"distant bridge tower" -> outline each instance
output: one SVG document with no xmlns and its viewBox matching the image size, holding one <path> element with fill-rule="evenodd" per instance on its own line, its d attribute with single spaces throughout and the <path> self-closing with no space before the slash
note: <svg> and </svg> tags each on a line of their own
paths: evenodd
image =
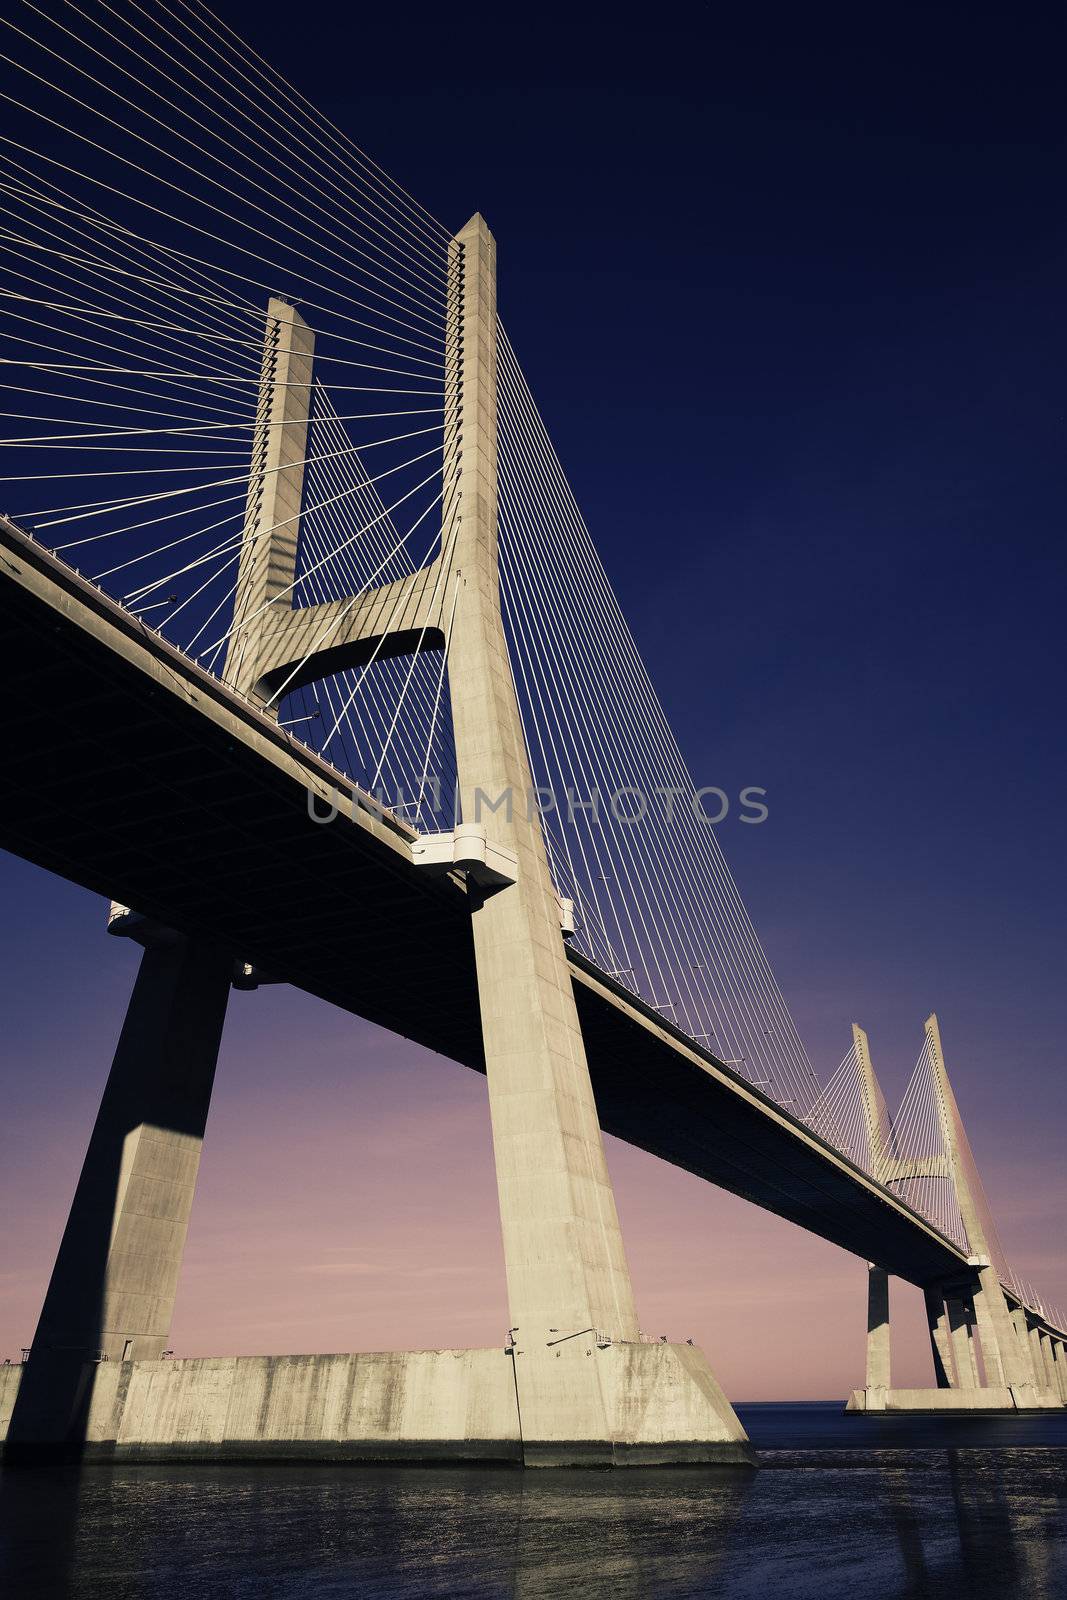
<svg viewBox="0 0 1067 1600">
<path fill-rule="evenodd" d="M 907 1134 L 891 1125 L 873 1067 L 866 1033 L 853 1024 L 855 1061 L 872 1173 L 888 1186 L 922 1180 L 947 1180 L 958 1209 L 971 1261 L 956 1276 L 923 1285 L 937 1391 L 945 1391 L 938 1400 L 931 1391 L 892 1391 L 890 1376 L 889 1289 L 887 1272 L 877 1264 L 868 1264 L 868 1325 L 865 1393 L 854 1395 L 849 1409 L 952 1409 L 1041 1408 L 1062 1403 L 1067 1394 L 1057 1364 L 1059 1343 L 1033 1321 L 1021 1303 L 1011 1309 L 1001 1277 L 1003 1268 L 987 1204 L 947 1072 L 937 1016 L 931 1014 L 925 1025 L 925 1050 L 920 1064 L 929 1074 L 938 1135 L 933 1153 L 906 1150 Z"/>
<path fill-rule="evenodd" d="M 962 1297 L 965 1310 L 972 1315 L 979 1334 L 987 1388 L 1009 1388 L 1015 1405 L 1026 1408 L 1035 1405 L 1038 1391 L 1046 1388 L 1045 1381 L 1036 1379 L 1026 1342 L 1012 1321 L 1000 1277 L 1001 1263 L 992 1256 L 988 1209 L 947 1071 L 937 1015 L 931 1014 L 924 1025 L 946 1160 L 975 1271 L 968 1293 L 965 1286 Z M 950 1301 L 960 1298 L 949 1286 L 932 1286 L 927 1295 Z"/>
<path fill-rule="evenodd" d="M 891 1360 L 889 1278 L 887 1271 L 876 1263 L 868 1261 L 868 1308 L 866 1362 L 866 1390 L 875 1400 L 889 1390 L 891 1379 Z M 853 1044 L 868 1151 L 869 1169 L 874 1176 L 878 1174 L 885 1159 L 890 1132 L 884 1099 L 873 1068 L 867 1034 L 861 1027 L 852 1023 Z"/>
</svg>

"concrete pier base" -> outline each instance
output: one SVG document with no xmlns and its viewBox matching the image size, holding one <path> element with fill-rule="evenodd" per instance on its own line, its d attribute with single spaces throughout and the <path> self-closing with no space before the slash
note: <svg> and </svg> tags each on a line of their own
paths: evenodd
<svg viewBox="0 0 1067 1600">
<path fill-rule="evenodd" d="M 755 1465 L 755 1455 L 698 1349 L 687 1345 L 613 1345 L 602 1349 L 591 1341 L 570 1359 L 570 1379 L 595 1384 L 603 1394 L 612 1434 L 606 1438 L 527 1438 L 517 1397 L 514 1363 L 524 1357 L 503 1348 L 412 1352 L 100 1362 L 89 1367 L 86 1385 L 92 1394 L 76 1453 L 82 1461 L 281 1460 L 436 1463 L 480 1461 L 542 1467 L 712 1464 Z M 5 1437 L 26 1366 L 0 1366 L 0 1441 Z M 55 1459 L 57 1448 L 23 1440 L 4 1449 L 5 1463 Z"/>
<path fill-rule="evenodd" d="M 987 1388 L 863 1389 L 852 1391 L 844 1410 L 851 1414 L 921 1413 L 937 1414 L 942 1413 L 964 1414 L 1033 1412 L 1063 1409 L 1063 1401 L 1049 1391 L 1036 1392 L 1029 1386 L 1022 1388 L 996 1386 Z"/>
</svg>

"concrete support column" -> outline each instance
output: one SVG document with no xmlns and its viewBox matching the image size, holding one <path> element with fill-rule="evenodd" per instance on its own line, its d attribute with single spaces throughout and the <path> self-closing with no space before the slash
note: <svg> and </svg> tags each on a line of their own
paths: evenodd
<svg viewBox="0 0 1067 1600">
<path fill-rule="evenodd" d="M 1039 1347 L 1042 1361 L 1041 1376 L 1041 1385 L 1052 1393 L 1057 1395 L 1058 1387 L 1052 1353 L 1052 1343 L 1050 1335 L 1044 1330 L 1039 1330 Z"/>
<path fill-rule="evenodd" d="M 1030 1323 L 1028 1318 L 1027 1325 L 1028 1338 L 1033 1376 L 1036 1387 L 1043 1389 L 1045 1385 L 1044 1366 L 1039 1327 Z"/>
<path fill-rule="evenodd" d="M 947 1308 L 942 1291 L 935 1287 L 926 1287 L 923 1292 L 930 1335 L 936 1386 L 941 1389 L 955 1386 L 951 1336 Z"/>
<path fill-rule="evenodd" d="M 1033 1380 L 1039 1389 L 1045 1389 L 1046 1385 L 1045 1370 L 1045 1353 L 1041 1348 L 1041 1332 L 1036 1323 L 1030 1323 L 1029 1327 L 1030 1341 L 1030 1358 L 1033 1364 Z"/>
<path fill-rule="evenodd" d="M 1053 1339 L 1052 1346 L 1053 1367 L 1056 1379 L 1056 1391 L 1063 1402 L 1067 1405 L 1067 1348 L 1061 1340 Z"/>
<path fill-rule="evenodd" d="M 501 615 L 497 542 L 496 368 L 497 342 L 495 242 L 478 215 L 455 238 L 450 264 L 449 327 L 459 332 L 446 351 L 446 421 L 457 412 L 457 428 L 446 427 L 445 494 L 457 484 L 459 522 L 450 566 L 457 597 L 447 662 L 463 827 L 483 828 L 488 843 L 515 855 L 516 880 L 493 890 L 468 882 L 510 1311 L 524 1457 L 528 1464 L 613 1459 L 619 1445 L 669 1445 L 666 1393 L 632 1391 L 634 1362 L 619 1345 L 639 1341 L 637 1315 L 538 814 Z M 699 1353 L 700 1376 L 662 1381 L 689 1395 L 692 1441 L 743 1444 L 746 1436 Z"/>
<path fill-rule="evenodd" d="M 891 1380 L 891 1355 L 889 1305 L 889 1277 L 887 1272 L 873 1263 L 868 1263 L 868 1324 L 866 1354 L 866 1389 L 889 1389 Z"/>
<path fill-rule="evenodd" d="M 982 1266 L 978 1272 L 978 1280 L 974 1294 L 974 1304 L 987 1385 L 1021 1389 L 1033 1385 L 1033 1367 L 1030 1358 L 1015 1336 L 1003 1291 L 995 1269 L 991 1266 Z"/>
<path fill-rule="evenodd" d="M 232 957 L 174 934 L 172 943 L 145 949 L 47 1293 L 33 1346 L 99 1348 L 110 1360 L 158 1358 L 167 1343 L 231 979 Z"/>
<path fill-rule="evenodd" d="M 1036 1386 L 1042 1386 L 1042 1376 L 1034 1367 L 1033 1352 L 1027 1315 L 1023 1307 L 1017 1307 L 1009 1312 L 1010 1321 L 1015 1335 L 1017 1348 L 1029 1381 L 1033 1382 Z"/>
<path fill-rule="evenodd" d="M 9 1437 L 16 1444 L 75 1443 L 88 1401 L 85 1364 L 102 1358 L 113 1361 L 158 1359 L 167 1344 L 231 978 L 232 958 L 213 948 L 172 935 L 166 943 L 145 950 L 39 1320 Z"/>
<path fill-rule="evenodd" d="M 452 303 L 459 311 L 459 446 L 446 451 L 446 474 L 458 473 L 461 522 L 454 562 L 460 584 L 448 662 L 463 823 L 484 826 L 490 841 L 516 852 L 518 881 L 486 896 L 471 888 L 473 929 L 512 1322 L 526 1347 L 593 1326 L 620 1338 L 637 1338 L 637 1318 L 537 812 L 526 803 L 532 788 L 500 614 L 497 541 L 495 244 L 480 216 L 459 233 Z"/>
<path fill-rule="evenodd" d="M 980 1387 L 980 1377 L 974 1335 L 974 1316 L 972 1303 L 960 1297 L 952 1296 L 947 1300 L 947 1306 L 957 1384 L 962 1389 L 975 1389 Z"/>
</svg>

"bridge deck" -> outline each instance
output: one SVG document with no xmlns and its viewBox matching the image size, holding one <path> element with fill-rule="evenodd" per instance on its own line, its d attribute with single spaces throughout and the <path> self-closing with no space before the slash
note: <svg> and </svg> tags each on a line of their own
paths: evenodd
<svg viewBox="0 0 1067 1600">
<path fill-rule="evenodd" d="M 12 525 L 0 518 L 0 655 L 8 696 L 6 758 L 0 778 L 0 845 L 51 871 L 196 936 L 211 938 L 266 972 L 477 1069 L 484 1069 L 471 938 L 463 888 L 454 880 L 429 877 L 410 860 L 411 831 L 387 816 L 362 808 L 323 827 L 308 817 L 307 790 L 345 786 L 333 769 Z M 601 1122 L 606 1130 L 714 1182 L 917 1284 L 960 1273 L 966 1259 L 954 1245 L 796 1120 L 572 952 L 575 987 Z"/>
</svg>

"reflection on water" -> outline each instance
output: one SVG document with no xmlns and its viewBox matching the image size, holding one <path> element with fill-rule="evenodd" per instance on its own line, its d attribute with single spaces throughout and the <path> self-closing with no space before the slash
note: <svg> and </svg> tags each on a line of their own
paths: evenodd
<svg viewBox="0 0 1067 1600">
<path fill-rule="evenodd" d="M 762 1448 L 763 1471 L 526 1472 L 492 1469 L 197 1466 L 8 1471 L 0 1478 L 0 1592 L 26 1600 L 195 1600 L 209 1596 L 329 1600 L 333 1597 L 600 1597 L 765 1597 L 880 1600 L 936 1595 L 1059 1600 L 1067 1591 L 1067 1451 L 1056 1445 L 1064 1430 L 1041 1419 L 1005 1419 L 999 1443 L 995 1418 L 980 1422 L 969 1449 L 937 1445 L 938 1423 L 922 1423 L 912 1448 L 901 1432 L 887 1448 L 877 1431 L 828 1407 L 743 1408 L 744 1421 Z"/>
</svg>

